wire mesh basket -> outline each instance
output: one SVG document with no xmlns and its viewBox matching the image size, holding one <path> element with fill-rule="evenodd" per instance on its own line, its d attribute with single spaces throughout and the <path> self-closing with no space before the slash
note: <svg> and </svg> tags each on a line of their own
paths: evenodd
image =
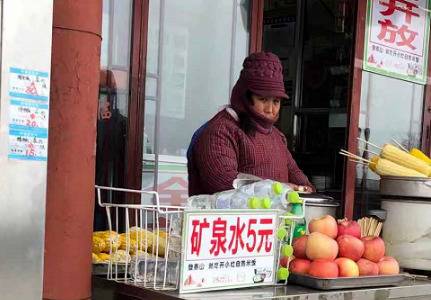
<svg viewBox="0 0 431 300">
<path fill-rule="evenodd" d="M 98 202 L 100 206 L 105 208 L 108 222 L 108 232 L 110 237 L 109 250 L 109 261 L 101 266 L 105 270 L 99 273 L 106 273 L 107 279 L 157 290 L 175 290 L 179 287 L 182 246 L 182 227 L 183 215 L 185 207 L 166 205 L 160 205 L 158 192 L 126 189 L 101 186 L 96 186 Z M 305 217 L 305 203 L 303 199 L 301 214 L 293 214 L 280 211 L 278 219 L 278 229 L 275 235 L 276 263 L 275 269 L 279 272 L 281 268 L 287 269 L 293 254 L 292 243 L 296 224 Z M 102 202 L 102 191 L 128 193 L 152 196 L 154 204 L 149 205 L 139 204 L 117 204 Z M 276 280 L 275 284 L 288 284 L 288 274 L 286 278 Z"/>
<path fill-rule="evenodd" d="M 106 209 L 109 239 L 109 261 L 105 264 L 107 279 L 136 285 L 157 290 L 177 290 L 179 281 L 179 269 L 181 254 L 181 227 L 184 207 L 165 205 L 160 205 L 158 192 L 126 189 L 101 186 L 96 185 L 98 204 Z M 151 205 L 135 204 L 117 204 L 102 202 L 102 191 L 131 193 L 152 196 L 155 204 Z"/>
</svg>

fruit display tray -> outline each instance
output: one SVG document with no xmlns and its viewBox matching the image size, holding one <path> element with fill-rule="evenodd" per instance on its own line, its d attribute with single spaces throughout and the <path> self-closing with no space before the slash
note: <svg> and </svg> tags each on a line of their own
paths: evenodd
<svg viewBox="0 0 431 300">
<path fill-rule="evenodd" d="M 324 279 L 316 277 L 306 275 L 291 273 L 289 277 L 289 283 L 293 283 L 304 286 L 316 289 L 323 290 L 331 290 L 351 288 L 364 288 L 386 286 L 396 286 L 402 282 L 407 278 L 403 275 L 392 275 L 372 276 L 336 278 L 326 278 Z"/>
</svg>

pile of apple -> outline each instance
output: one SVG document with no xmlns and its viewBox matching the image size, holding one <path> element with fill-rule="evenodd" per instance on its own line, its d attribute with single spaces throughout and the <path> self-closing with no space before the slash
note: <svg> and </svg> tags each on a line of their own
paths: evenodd
<svg viewBox="0 0 431 300">
<path fill-rule="evenodd" d="M 394 275 L 399 273 L 399 264 L 393 257 L 385 256 L 385 242 L 379 237 L 370 236 L 361 238 L 361 232 L 359 224 L 355 221 L 349 221 L 345 219 L 337 221 L 331 216 L 327 215 L 320 218 L 311 220 L 308 227 L 310 234 L 297 238 L 293 242 L 293 254 L 295 258 L 290 262 L 289 266 L 290 272 L 308 275 L 321 278 L 350 277 L 365 276 L 388 275 Z"/>
</svg>

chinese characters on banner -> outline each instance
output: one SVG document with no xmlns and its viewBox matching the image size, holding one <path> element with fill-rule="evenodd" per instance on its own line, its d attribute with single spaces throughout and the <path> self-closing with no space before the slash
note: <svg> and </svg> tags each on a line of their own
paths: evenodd
<svg viewBox="0 0 431 300">
<path fill-rule="evenodd" d="M 426 11 L 429 7 L 428 0 L 368 0 L 367 19 L 367 24 L 365 38 L 363 68 L 365 70 L 388 76 L 406 80 L 422 84 L 426 84 L 427 72 L 429 29 L 429 16 Z"/>
<path fill-rule="evenodd" d="M 49 77 L 47 72 L 43 72 L 14 68 L 10 68 L 9 87 L 9 95 L 10 99 L 9 106 L 9 150 L 8 157 L 11 159 L 46 161 L 47 157 L 48 134 L 49 98 Z"/>
<path fill-rule="evenodd" d="M 276 241 L 274 237 L 277 225 L 277 215 L 276 211 L 258 212 L 242 211 L 233 213 L 225 211 L 207 211 L 203 212 L 184 212 L 184 230 L 183 245 L 184 253 L 182 262 L 180 292 L 191 292 L 216 289 L 222 289 L 269 284 L 273 284 L 275 279 L 275 256 Z"/>
</svg>

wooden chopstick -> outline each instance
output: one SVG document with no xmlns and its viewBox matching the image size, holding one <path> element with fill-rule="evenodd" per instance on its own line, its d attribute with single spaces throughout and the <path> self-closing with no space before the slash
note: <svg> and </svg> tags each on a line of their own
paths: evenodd
<svg viewBox="0 0 431 300">
<path fill-rule="evenodd" d="M 360 141 L 365 142 L 365 143 L 370 145 L 380 150 L 382 150 L 382 149 L 381 147 L 374 144 L 370 142 L 359 137 L 357 139 Z"/>
</svg>

